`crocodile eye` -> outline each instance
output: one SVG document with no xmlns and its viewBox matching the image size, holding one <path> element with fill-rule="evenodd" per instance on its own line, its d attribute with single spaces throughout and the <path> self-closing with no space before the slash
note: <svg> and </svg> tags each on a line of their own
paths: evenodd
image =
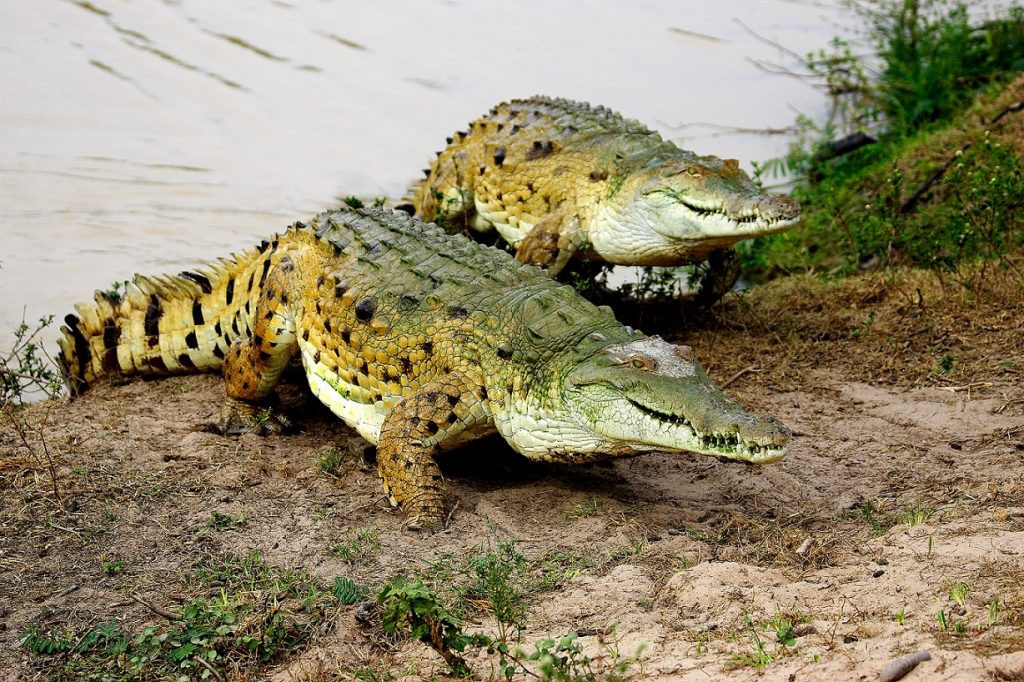
<svg viewBox="0 0 1024 682">
<path fill-rule="evenodd" d="M 633 356 L 627 359 L 627 361 L 632 368 L 644 371 L 650 371 L 654 369 L 654 362 L 648 359 L 640 356 Z"/>
</svg>

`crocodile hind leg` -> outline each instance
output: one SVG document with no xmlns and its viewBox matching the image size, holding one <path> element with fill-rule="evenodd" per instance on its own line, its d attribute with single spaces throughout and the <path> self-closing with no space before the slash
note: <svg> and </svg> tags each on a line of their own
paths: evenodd
<svg viewBox="0 0 1024 682">
<path fill-rule="evenodd" d="M 270 405 L 273 391 L 283 371 L 297 349 L 295 319 L 288 307 L 288 293 L 281 270 L 274 269 L 262 288 L 252 318 L 252 331 L 250 336 L 236 339 L 225 356 L 223 370 L 227 395 L 221 426 L 222 432 L 233 435 L 248 432 L 282 432 L 291 426 L 282 415 L 273 415 Z"/>
<path fill-rule="evenodd" d="M 443 479 L 434 455 L 440 447 L 460 436 L 467 436 L 467 428 L 486 420 L 483 383 L 464 376 L 449 374 L 433 380 L 415 392 L 408 395 L 389 412 L 382 425 L 377 450 L 378 470 L 386 493 L 391 503 L 407 512 L 409 528 L 440 529 L 444 520 Z"/>
</svg>

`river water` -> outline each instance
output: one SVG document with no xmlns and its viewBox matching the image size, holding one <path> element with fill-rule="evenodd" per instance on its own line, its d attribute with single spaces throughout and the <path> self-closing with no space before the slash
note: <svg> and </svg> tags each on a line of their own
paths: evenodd
<svg viewBox="0 0 1024 682">
<path fill-rule="evenodd" d="M 799 54 L 824 46 L 833 35 L 849 32 L 850 17 L 830 1 L 798 0 L 652 0 L 631 3 L 559 0 L 500 2 L 413 0 L 406 2 L 266 0 L 208 1 L 0 0 L 0 320 L 0 350 L 8 348 L 15 324 L 53 312 L 59 320 L 94 291 L 137 273 L 173 272 L 248 247 L 289 222 L 336 205 L 340 194 L 400 196 L 450 134 L 503 100 L 539 93 L 601 103 L 646 123 L 688 149 L 749 162 L 783 154 L 788 137 L 725 133 L 697 122 L 740 128 L 785 128 L 799 112 L 820 116 L 825 106 L 823 95 L 798 78 L 768 74 L 751 60 L 798 67 L 794 59 L 754 34 L 774 40 Z M 57 334 L 55 324 L 43 337 L 50 345 Z"/>
</svg>

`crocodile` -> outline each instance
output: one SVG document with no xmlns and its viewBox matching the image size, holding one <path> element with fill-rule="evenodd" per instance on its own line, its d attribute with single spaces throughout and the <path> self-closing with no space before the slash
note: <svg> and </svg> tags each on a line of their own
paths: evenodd
<svg viewBox="0 0 1024 682">
<path fill-rule="evenodd" d="M 710 303 L 731 289 L 740 271 L 732 246 L 739 241 L 786 230 L 799 219 L 800 205 L 788 196 L 763 192 L 739 166 L 738 160 L 698 155 L 680 148 L 643 125 L 605 108 L 575 101 L 538 96 L 501 103 L 447 140 L 448 144 L 424 172 L 425 178 L 412 187 L 402 210 L 470 233 L 496 230 L 521 261 L 543 266 L 557 276 L 573 257 L 619 265 L 678 266 L 708 262 L 707 290 L 698 295 Z"/>
<path fill-rule="evenodd" d="M 618 322 L 609 308 L 595 306 L 536 267 L 519 263 L 508 254 L 398 212 L 348 208 L 319 214 L 248 251 L 175 276 L 134 277 L 120 297 L 97 291 L 92 304 L 78 304 L 63 326 L 58 361 L 72 396 L 107 376 L 223 372 L 227 395 L 222 430 L 231 434 L 258 429 L 282 371 L 297 352 L 312 394 L 377 448 L 378 469 L 388 500 L 405 511 L 409 526 L 436 528 L 444 517 L 442 476 L 434 457 L 436 452 L 497 431 L 513 449 L 532 459 L 576 463 L 649 451 L 694 452 L 754 463 L 770 463 L 784 456 L 791 433 L 776 418 L 752 416 L 714 386 L 689 347 L 649 337 Z"/>
</svg>

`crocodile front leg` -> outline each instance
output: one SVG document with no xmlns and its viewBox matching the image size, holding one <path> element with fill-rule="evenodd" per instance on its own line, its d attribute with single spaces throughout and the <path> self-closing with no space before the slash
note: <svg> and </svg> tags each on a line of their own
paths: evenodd
<svg viewBox="0 0 1024 682">
<path fill-rule="evenodd" d="M 521 262 L 540 266 L 547 269 L 549 274 L 553 277 L 557 276 L 584 242 L 580 231 L 578 218 L 572 215 L 567 208 L 560 208 L 539 221 L 522 240 L 519 244 L 516 253 L 516 258 Z"/>
<path fill-rule="evenodd" d="M 381 429 L 377 451 L 378 470 L 386 493 L 391 503 L 408 513 L 408 527 L 438 529 L 444 524 L 443 478 L 434 457 L 435 453 L 458 436 L 467 436 L 466 429 L 489 419 L 484 397 L 486 393 L 482 381 L 453 373 L 434 379 L 398 403 L 385 418 Z"/>
<path fill-rule="evenodd" d="M 701 277 L 696 295 L 696 302 L 703 307 L 710 307 L 729 292 L 739 277 L 741 268 L 738 256 L 734 249 L 722 249 L 711 253 L 707 260 Z"/>
</svg>

